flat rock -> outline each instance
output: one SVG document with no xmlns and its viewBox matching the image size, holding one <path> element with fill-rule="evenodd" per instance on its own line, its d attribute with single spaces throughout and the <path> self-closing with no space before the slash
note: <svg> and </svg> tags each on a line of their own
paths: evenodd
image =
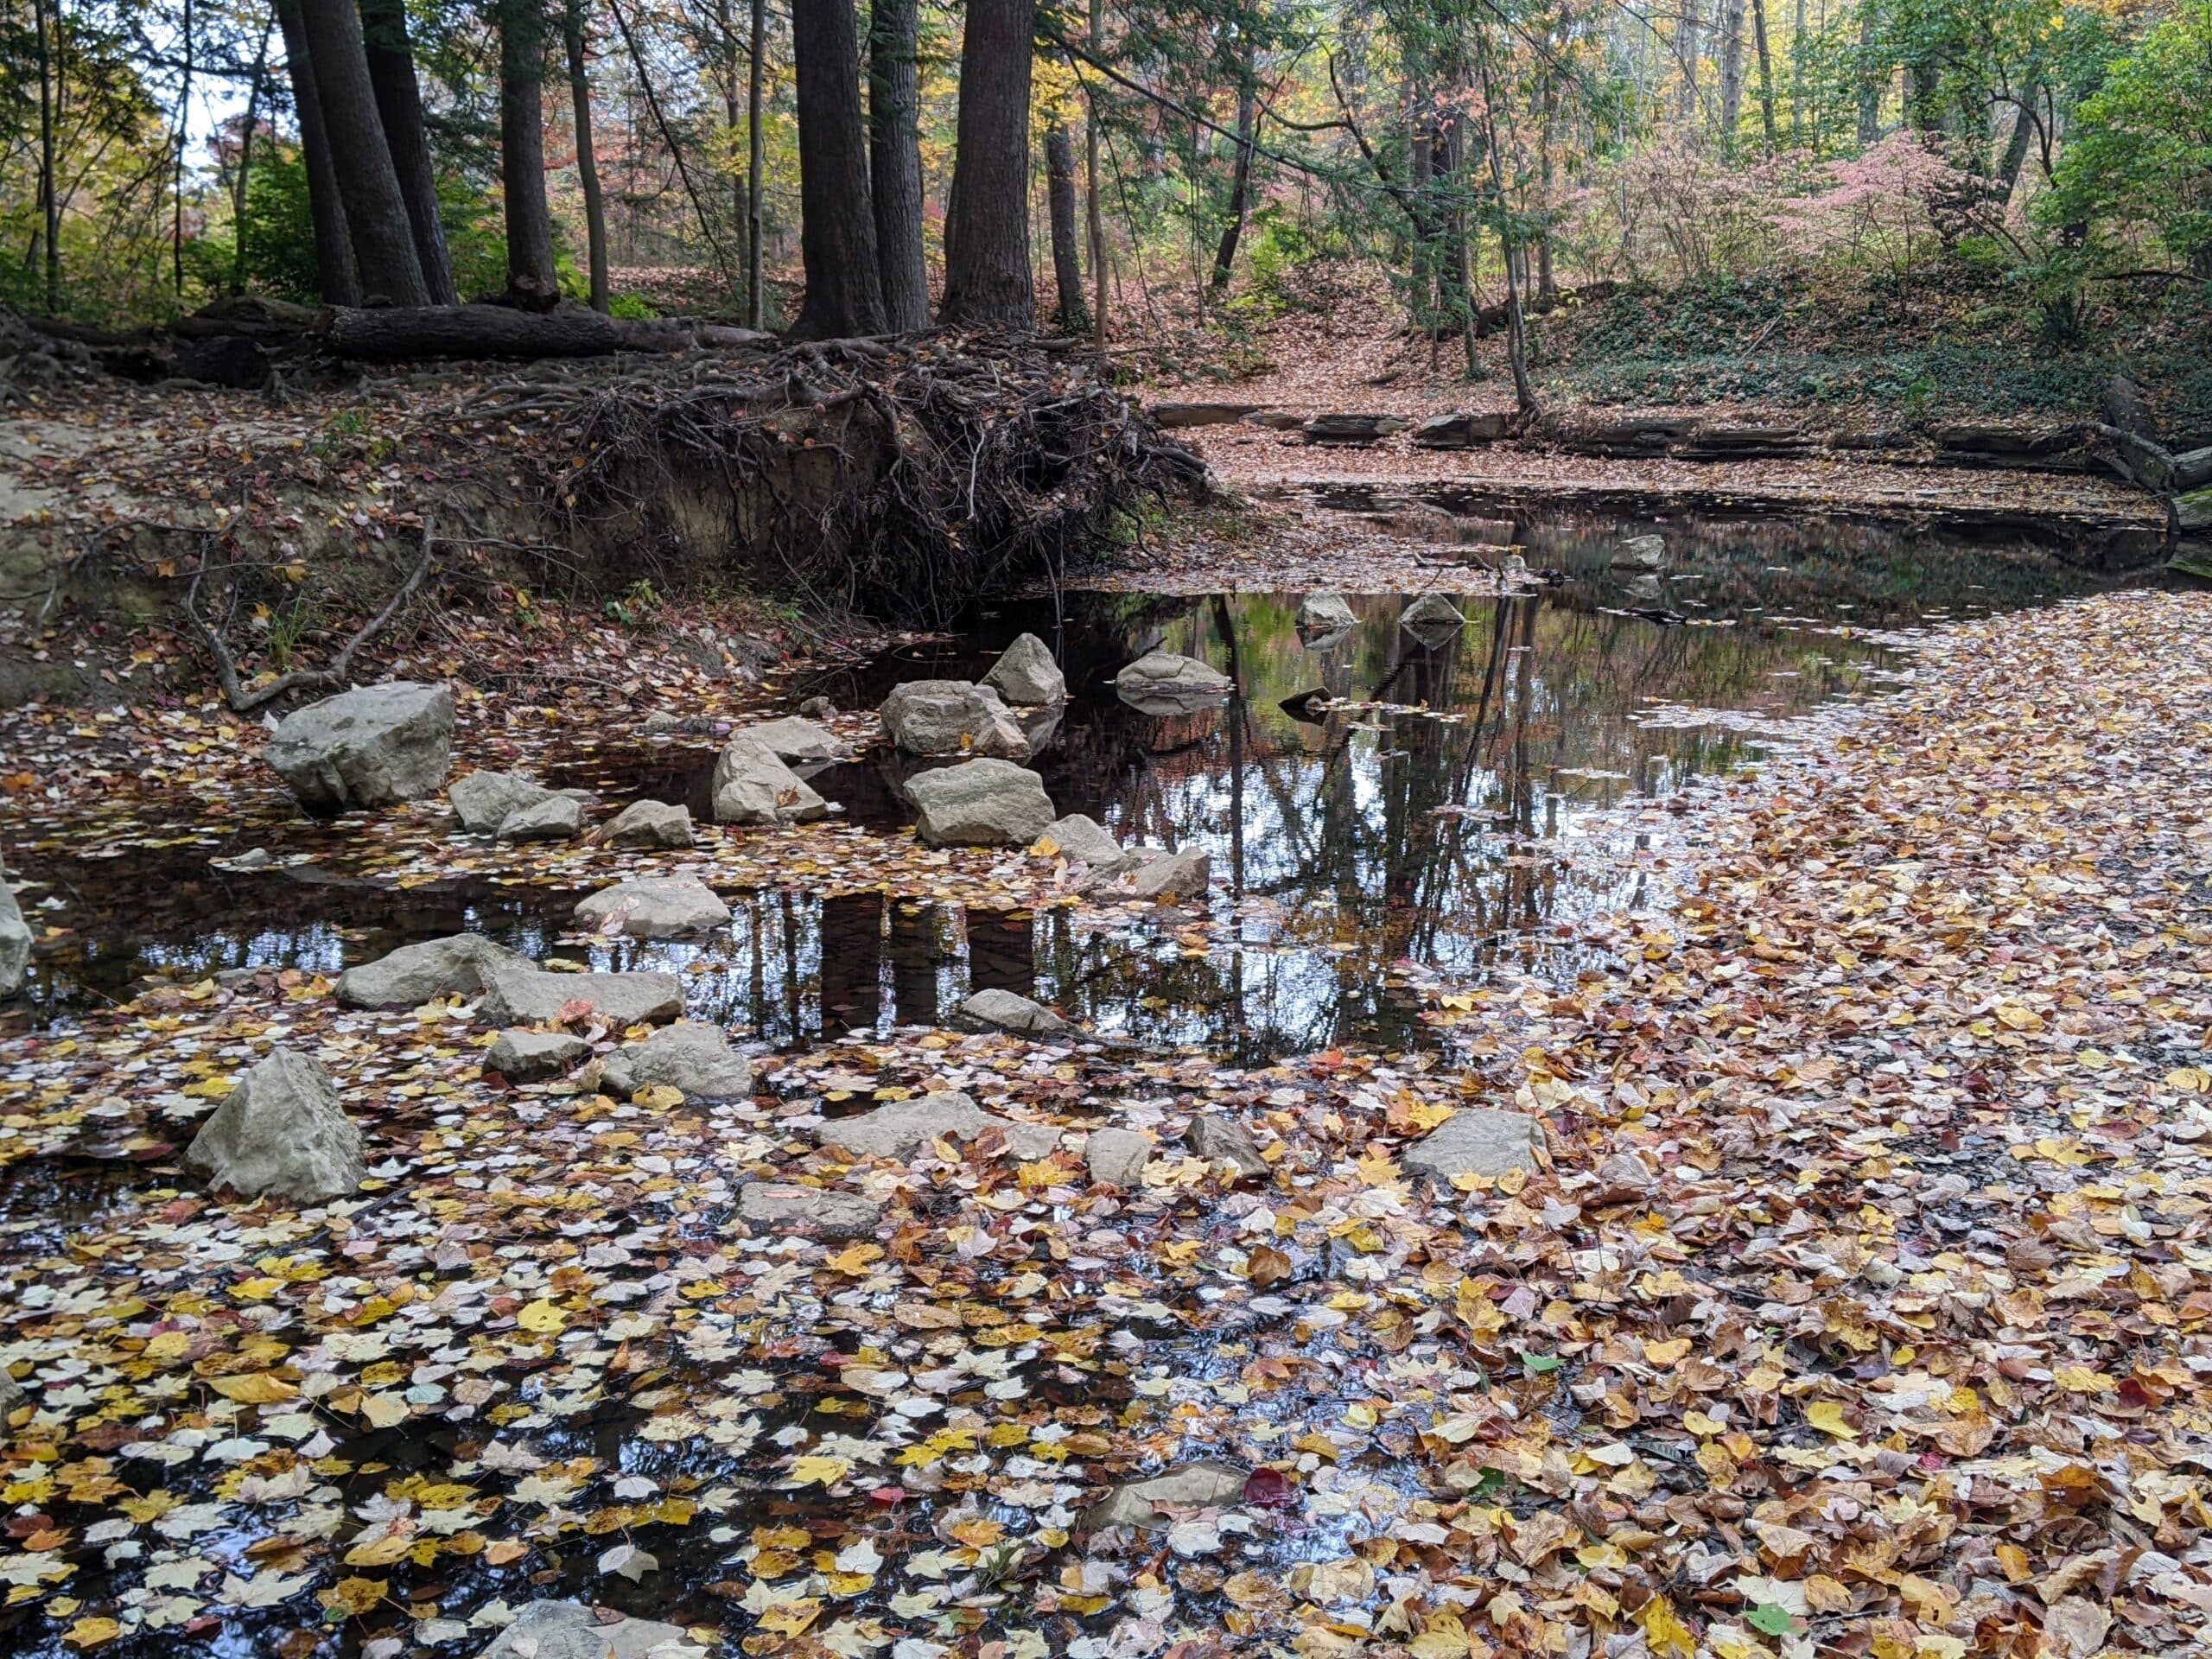
<svg viewBox="0 0 2212 1659">
<path fill-rule="evenodd" d="M 1084 814 L 1069 814 L 1053 821 L 1029 849 L 1036 856 L 1065 858 L 1072 865 L 1081 865 L 1094 878 L 1109 878 L 1132 864 L 1129 853 L 1102 826 Z"/>
<path fill-rule="evenodd" d="M 1341 634 L 1357 626 L 1357 616 L 1343 596 L 1336 593 L 1324 592 L 1307 594 L 1301 602 L 1296 619 L 1296 629 L 1303 639 Z"/>
<path fill-rule="evenodd" d="M 1242 1179 L 1257 1179 L 1268 1175 L 1268 1166 L 1250 1130 L 1243 1122 L 1222 1114 L 1205 1113 L 1193 1117 L 1186 1139 L 1192 1152 L 1211 1162 L 1228 1161 L 1235 1164 Z"/>
<path fill-rule="evenodd" d="M 186 1161 L 208 1169 L 213 1185 L 228 1185 L 247 1198 L 270 1196 L 302 1205 L 323 1203 L 356 1192 L 366 1171 L 360 1129 L 345 1115 L 331 1077 L 319 1063 L 292 1050 L 279 1047 L 245 1073 L 200 1130 L 186 1152 Z"/>
<path fill-rule="evenodd" d="M 564 1072 L 589 1053 L 589 1044 L 566 1032 L 518 1028 L 503 1032 L 486 1053 L 482 1067 L 499 1073 L 512 1082 L 531 1082 Z"/>
<path fill-rule="evenodd" d="M 826 1122 L 814 1133 L 820 1145 L 842 1147 L 855 1155 L 906 1161 L 938 1139 L 973 1140 L 995 1128 L 1003 1131 L 1010 1148 L 1022 1160 L 1046 1157 L 1060 1140 L 1061 1131 L 1052 1125 L 1017 1122 L 985 1111 L 965 1093 L 944 1093 L 885 1105 L 864 1113 Z"/>
<path fill-rule="evenodd" d="M 1036 706 L 1064 702 L 1068 693 L 1065 677 L 1049 647 L 1034 634 L 1025 632 L 1013 641 L 986 675 L 982 683 L 996 690 L 1007 705 Z"/>
<path fill-rule="evenodd" d="M 443 785 L 449 766 L 454 707 L 450 692 L 442 684 L 392 682 L 346 691 L 296 710 L 277 725 L 264 755 L 302 804 L 323 810 L 387 804 L 433 794 Z"/>
<path fill-rule="evenodd" d="M 1164 429 L 1180 429 L 1211 425 L 1233 423 L 1255 412 L 1261 407 L 1255 404 L 1218 402 L 1171 402 L 1153 405 L 1147 411 L 1156 424 Z"/>
<path fill-rule="evenodd" d="M 1199 1509 L 1228 1507 L 1241 1503 L 1249 1476 L 1242 1467 L 1218 1460 L 1204 1460 L 1146 1479 L 1125 1484 L 1086 1512 L 1084 1524 L 1091 1532 L 1118 1525 L 1150 1529 L 1165 1528 L 1171 1519 L 1158 1506 Z"/>
<path fill-rule="evenodd" d="M 1173 853 L 1141 863 L 1119 881 L 1117 890 L 1140 899 L 1160 899 L 1204 898 L 1211 888 L 1211 856 L 1202 847 L 1186 846 Z"/>
<path fill-rule="evenodd" d="M 804 1226 L 827 1237 L 858 1237 L 874 1234 L 881 1220 L 880 1207 L 858 1196 L 797 1184 L 755 1181 L 744 1184 L 738 1192 L 738 1216 L 747 1223 L 778 1230 Z"/>
<path fill-rule="evenodd" d="M 955 680 L 920 680 L 897 685 L 879 709 L 887 735 L 901 753 L 923 758 L 978 756 L 1013 760 L 1027 760 L 1032 751 L 1029 740 L 995 687 Z"/>
<path fill-rule="evenodd" d="M 688 805 L 642 799 L 629 805 L 600 832 L 600 839 L 611 847 L 677 849 L 694 845 L 694 828 Z"/>
<path fill-rule="evenodd" d="M 583 805 L 572 796 L 554 792 L 537 803 L 522 807 L 506 816 L 498 826 L 497 839 L 512 842 L 569 840 L 581 834 L 583 827 Z"/>
<path fill-rule="evenodd" d="M 1396 416 L 1358 413 L 1329 413 L 1314 416 L 1300 428 L 1307 442 L 1319 444 L 1366 445 L 1404 429 L 1408 421 Z"/>
<path fill-rule="evenodd" d="M 1020 1035 L 1042 1037 L 1070 1035 L 1076 1029 L 1069 1021 L 1036 1001 L 1004 988 L 990 988 L 976 993 L 961 1004 L 957 1012 L 963 1020 L 976 1025 Z"/>
<path fill-rule="evenodd" d="M 1143 1172 L 1155 1147 L 1151 1139 L 1139 1131 L 1116 1128 L 1095 1128 L 1089 1135 L 1085 1149 L 1086 1164 L 1093 1181 L 1131 1191 L 1141 1185 Z"/>
<path fill-rule="evenodd" d="M 512 813 L 538 804 L 551 797 L 553 791 L 523 774 L 480 770 L 455 780 L 448 789 L 448 800 L 464 830 L 476 833 L 494 833 Z"/>
<path fill-rule="evenodd" d="M 649 876 L 629 879 L 589 895 L 577 904 L 574 914 L 577 924 L 595 932 L 644 939 L 676 938 L 726 925 L 732 919 L 729 907 L 702 882 L 690 876 Z"/>
<path fill-rule="evenodd" d="M 1658 534 L 1646 534 L 1625 538 L 1618 544 L 1610 560 L 1611 567 L 1618 569 L 1659 570 L 1667 563 L 1665 538 Z"/>
<path fill-rule="evenodd" d="M 787 764 L 793 761 L 811 762 L 826 761 L 836 758 L 841 751 L 832 734 L 810 720 L 796 716 L 787 716 L 744 728 L 739 734 L 762 745 Z"/>
<path fill-rule="evenodd" d="M 1446 640 L 1465 626 L 1465 618 L 1443 594 L 1433 592 L 1422 594 L 1406 607 L 1400 616 L 1400 628 L 1427 644 Z"/>
<path fill-rule="evenodd" d="M 1523 1114 L 1490 1109 L 1462 1109 L 1402 1154 L 1400 1162 L 1406 1171 L 1446 1181 L 1460 1175 L 1494 1179 L 1515 1170 L 1534 1171 L 1540 1166 L 1538 1154 L 1543 1143 L 1543 1131 L 1538 1121 Z"/>
<path fill-rule="evenodd" d="M 774 825 L 815 821 L 828 816 L 828 803 L 764 744 L 742 733 L 731 740 L 717 760 L 712 779 L 713 810 L 715 819 L 723 823 Z"/>
<path fill-rule="evenodd" d="M 1465 448 L 1496 442 L 1506 436 L 1507 416 L 1498 411 L 1445 413 L 1427 417 L 1416 424 L 1412 441 L 1416 446 L 1436 448 Z"/>
<path fill-rule="evenodd" d="M 723 1028 L 702 1022 L 680 1021 L 607 1057 L 601 1071 L 601 1085 L 618 1098 L 626 1098 L 645 1086 L 675 1087 L 688 1099 L 737 1098 L 753 1093 L 753 1070 L 746 1058 L 733 1049 Z"/>
<path fill-rule="evenodd" d="M 540 1602 L 529 1604 L 490 1643 L 480 1650 L 475 1659 L 703 1659 L 705 1650 L 690 1642 L 683 1629 L 670 1624 L 626 1617 L 569 1601 Z"/>
<path fill-rule="evenodd" d="M 4 868 L 0 868 L 0 998 L 10 997 L 19 992 L 26 974 L 33 938 L 10 885 L 7 880 Z"/>
<path fill-rule="evenodd" d="M 1124 667 L 1115 679 L 1117 696 L 1125 703 L 1144 713 L 1161 715 L 1194 712 L 1218 702 L 1230 695 L 1235 687 L 1230 677 L 1196 658 L 1163 651 L 1152 651 Z"/>
<path fill-rule="evenodd" d="M 918 773 L 907 780 L 906 789 L 918 808 L 917 834 L 926 845 L 1026 845 L 1033 842 L 1053 821 L 1054 812 L 1039 774 L 1002 760 L 987 758 Z"/>
<path fill-rule="evenodd" d="M 680 977 L 671 973 L 558 973 L 533 969 L 494 968 L 486 976 L 486 995 L 476 1011 L 479 1023 L 501 1026 L 560 1024 L 563 1011 L 573 1004 L 581 1005 L 595 1019 L 613 1027 L 661 1022 L 679 1017 L 684 1001 Z"/>
<path fill-rule="evenodd" d="M 381 958 L 346 970 L 338 980 L 335 995 L 343 1004 L 358 1008 L 414 1007 L 439 996 L 474 996 L 487 989 L 490 972 L 498 968 L 533 970 L 529 959 L 474 934 L 462 934 L 401 946 Z"/>
</svg>

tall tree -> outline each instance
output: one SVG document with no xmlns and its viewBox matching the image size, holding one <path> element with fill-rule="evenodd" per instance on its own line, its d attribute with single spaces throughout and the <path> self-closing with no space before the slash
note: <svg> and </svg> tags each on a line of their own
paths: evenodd
<svg viewBox="0 0 2212 1659">
<path fill-rule="evenodd" d="M 404 306 L 424 306 L 431 301 L 416 251 L 411 227 L 378 110 L 353 0 L 299 0 L 299 8 L 333 164 L 365 299 Z"/>
<path fill-rule="evenodd" d="M 747 182 L 749 204 L 746 238 L 746 314 L 748 325 L 757 329 L 763 327 L 762 246 L 765 221 L 764 198 L 764 138 L 762 123 L 765 103 L 766 51 L 766 0 L 751 0 L 747 111 Z"/>
<path fill-rule="evenodd" d="M 739 75 L 740 44 L 730 0 L 715 0 L 716 48 L 720 60 L 718 74 L 723 102 L 724 133 L 732 194 L 733 221 L 741 239 L 750 219 L 747 176 L 737 162 L 741 118 L 745 111 Z"/>
<path fill-rule="evenodd" d="M 1722 154 L 1733 156 L 1741 115 L 1744 78 L 1744 41 L 1745 0 L 1721 0 L 1719 13 L 1720 130 Z"/>
<path fill-rule="evenodd" d="M 1080 335 L 1087 325 L 1078 245 L 1075 173 L 1071 137 L 1065 120 L 1054 118 L 1045 130 L 1050 228 L 1058 301 L 1057 321 L 1063 331 Z"/>
<path fill-rule="evenodd" d="M 1759 92 L 1765 154 L 1770 157 L 1779 150 L 1774 75 L 1767 28 L 1764 0 L 1751 0 L 1751 5 L 1759 81 Z"/>
<path fill-rule="evenodd" d="M 1249 53 L 1239 81 L 1236 116 L 1236 139 L 1227 220 L 1217 247 L 1210 286 L 1216 295 L 1228 288 L 1246 216 L 1255 140 L 1257 90 L 1253 66 Z"/>
<path fill-rule="evenodd" d="M 1035 326 L 1035 301 L 1029 248 L 1029 110 L 1036 0 L 969 0 L 963 49 L 954 182 L 947 226 L 946 281 L 940 319 L 950 325 L 1022 330 Z"/>
<path fill-rule="evenodd" d="M 320 296 L 327 305 L 359 306 L 361 296 L 354 266 L 344 204 L 336 174 L 299 0 L 277 0 L 276 10 L 285 47 L 288 74 L 292 90 L 307 180 Z"/>
<path fill-rule="evenodd" d="M 37 34 L 36 51 L 40 84 L 40 124 L 38 181 L 43 241 L 45 305 L 49 314 L 59 313 L 60 270 L 59 245 L 60 218 L 57 179 L 54 109 L 56 96 L 54 62 L 58 47 L 59 20 L 45 0 L 34 0 L 34 21 Z"/>
<path fill-rule="evenodd" d="M 596 164 L 582 0 L 563 0 L 563 34 L 570 86 L 580 185 L 586 212 L 590 301 L 593 308 L 605 314 L 611 306 L 607 225 L 602 193 Z"/>
<path fill-rule="evenodd" d="M 924 183 L 918 140 L 918 25 L 917 0 L 874 0 L 870 11 L 868 52 L 870 179 L 881 288 L 888 327 L 900 334 L 923 329 L 928 323 L 927 271 L 923 234 Z"/>
<path fill-rule="evenodd" d="M 1100 120 L 1095 104 L 1086 99 L 1086 197 L 1087 226 L 1093 287 L 1093 346 L 1102 358 L 1106 349 L 1108 315 L 1108 275 L 1101 188 L 1100 149 Z M 1103 0 L 1090 0 L 1088 22 L 1090 54 L 1096 59 L 1103 48 Z"/>
<path fill-rule="evenodd" d="M 801 340 L 879 334 L 887 331 L 862 128 L 856 34 L 851 0 L 796 0 L 791 20 L 796 69 L 802 195 L 802 251 L 805 289 L 801 312 L 791 332 Z"/>
<path fill-rule="evenodd" d="M 439 208 L 435 175 L 430 154 L 404 0 L 359 0 L 365 52 L 380 118 L 391 154 L 424 281 L 435 304 L 453 304 L 457 297 Z"/>
<path fill-rule="evenodd" d="M 559 298 L 543 162 L 542 90 L 545 50 L 543 0 L 498 0 L 496 11 L 500 51 L 501 172 L 509 295 L 515 302 L 533 308 L 550 308 Z"/>
</svg>

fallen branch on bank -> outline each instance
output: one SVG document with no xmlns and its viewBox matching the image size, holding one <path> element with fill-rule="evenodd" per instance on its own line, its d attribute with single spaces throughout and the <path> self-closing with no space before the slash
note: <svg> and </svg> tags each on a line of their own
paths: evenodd
<svg viewBox="0 0 2212 1659">
<path fill-rule="evenodd" d="M 619 320 L 574 303 L 537 313 L 499 305 L 473 304 L 453 307 L 334 308 L 323 337 L 329 350 L 339 357 L 370 361 L 403 361 L 433 357 L 535 359 L 607 356 L 620 351 L 667 353 L 702 346 L 734 347 L 767 344 L 773 337 L 758 331 L 686 319 Z"/>
</svg>

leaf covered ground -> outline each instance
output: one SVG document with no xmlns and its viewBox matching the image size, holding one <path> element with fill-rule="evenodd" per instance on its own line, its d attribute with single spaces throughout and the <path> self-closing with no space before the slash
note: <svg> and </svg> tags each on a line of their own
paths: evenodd
<svg viewBox="0 0 2212 1659">
<path fill-rule="evenodd" d="M 1424 984 L 1427 1018 L 1471 1064 L 1339 1048 L 1244 1071 L 1205 1055 L 911 1030 L 764 1058 L 753 1097 L 711 1103 L 488 1077 L 466 1003 L 374 1014 L 341 1009 L 319 976 L 276 972 L 172 986 L 0 1052 L 0 1154 L 16 1181 L 90 1155 L 128 1172 L 73 1215 L 18 1208 L 0 1241 L 0 1358 L 24 1392 L 8 1423 L 5 1642 L 18 1650 L 473 1653 L 525 1601 L 562 1593 L 677 1621 L 717 1651 L 1139 1659 L 1154 1652 L 1893 1656 L 2190 1650 L 2212 1623 L 2208 1416 L 2212 983 L 2212 609 L 2200 594 L 2125 594 L 1961 625 L 1933 637 L 1909 688 L 1766 771 L 1651 811 L 1672 907 L 1591 924 L 1608 965 L 1567 984 Z M 240 1070 L 277 1041 L 321 1058 L 371 1138 L 372 1189 L 306 1214 L 207 1193 L 168 1158 Z M 1057 1153 L 1024 1162 L 993 1137 L 900 1163 L 854 1163 L 815 1144 L 823 1118 L 944 1088 L 1068 1133 Z M 1409 1180 L 1406 1147 L 1466 1104 L 1542 1116 L 1549 1167 L 1496 1182 Z M 1247 1472 L 1240 1494 L 1141 1534 L 1087 1528 L 1085 1510 L 1117 1481 L 1211 1457 Z M 873 1233 L 828 1240 L 738 1218 L 739 1187 L 759 1178 L 836 1189 L 879 1206 Z M 1157 1137 L 1140 1187 L 1094 1184 L 1081 1137 L 1109 1125 Z M 1188 1144 L 1200 1113 L 1247 1126 L 1268 1166 L 1245 1180 Z M 840 830 L 810 831 L 826 874 L 854 853 L 904 869 L 911 842 Z M 1051 861 L 975 855 L 990 891 L 1052 887 Z M 713 845 L 766 880 L 784 842 L 728 831 Z"/>
</svg>

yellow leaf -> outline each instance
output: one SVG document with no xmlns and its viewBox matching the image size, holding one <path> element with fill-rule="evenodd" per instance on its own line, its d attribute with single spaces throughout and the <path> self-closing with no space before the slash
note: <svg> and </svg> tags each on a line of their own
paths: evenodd
<svg viewBox="0 0 2212 1659">
<path fill-rule="evenodd" d="M 2087 1394 L 2101 1394 L 2113 1391 L 2116 1387 L 2114 1379 L 2086 1365 L 2073 1363 L 2054 1368 L 2054 1379 L 2059 1387 L 2069 1391 Z"/>
<path fill-rule="evenodd" d="M 1859 1432 L 1845 1421 L 1841 1406 L 1835 1402 L 1815 1402 L 1806 1408 L 1806 1419 L 1811 1426 L 1838 1439 L 1856 1440 Z"/>
<path fill-rule="evenodd" d="M 219 1377 L 213 1380 L 212 1384 L 215 1390 L 233 1402 L 255 1405 L 270 1404 L 295 1398 L 297 1391 L 294 1385 L 270 1373 Z"/>
<path fill-rule="evenodd" d="M 346 1565 L 358 1567 L 379 1567 L 391 1565 L 407 1554 L 415 1541 L 404 1535 L 389 1534 L 355 1546 L 346 1553 L 342 1559 Z"/>
<path fill-rule="evenodd" d="M 1691 1350 L 1692 1343 L 1688 1338 L 1676 1338 L 1645 1344 L 1644 1359 L 1652 1365 L 1667 1366 L 1674 1364 L 1688 1356 Z"/>
<path fill-rule="evenodd" d="M 64 1635 L 64 1639 L 69 1645 L 82 1649 L 96 1647 L 111 1640 L 120 1634 L 121 1627 L 117 1620 L 102 1617 L 89 1617 L 76 1620 Z"/>
<path fill-rule="evenodd" d="M 569 1317 L 550 1300 L 540 1299 L 524 1306 L 517 1315 L 518 1325 L 524 1330 L 541 1334 L 556 1334 L 564 1328 Z"/>
<path fill-rule="evenodd" d="M 368 1395 L 362 1402 L 361 1409 L 372 1426 L 378 1428 L 391 1427 L 406 1420 L 410 1414 L 409 1406 L 402 1395 L 380 1393 Z"/>
<path fill-rule="evenodd" d="M 779 1636 L 794 1637 L 800 1635 L 812 1624 L 821 1611 L 822 1603 L 818 1599 L 807 1599 L 795 1601 L 772 1605 L 760 1614 L 758 1623 L 760 1628 Z"/>
<path fill-rule="evenodd" d="M 829 1456 L 803 1456 L 795 1459 L 786 1484 L 798 1486 L 818 1484 L 827 1489 L 842 1479 L 852 1469 L 852 1460 L 847 1458 Z"/>
<path fill-rule="evenodd" d="M 1696 1637 L 1679 1618 L 1665 1597 L 1653 1597 L 1637 1615 L 1653 1652 L 1661 1656 L 1677 1655 L 1688 1659 L 1695 1654 L 1698 1645 Z"/>
<path fill-rule="evenodd" d="M 881 1258 L 885 1253 L 881 1246 L 870 1243 L 856 1243 L 827 1260 L 825 1265 L 832 1270 L 843 1274 L 857 1276 L 864 1273 L 869 1264 Z"/>
<path fill-rule="evenodd" d="M 335 1586 L 321 1592 L 319 1599 L 325 1608 L 357 1617 L 364 1616 L 383 1603 L 387 1588 L 384 1582 L 357 1577 L 350 1577 L 340 1580 Z"/>
</svg>

